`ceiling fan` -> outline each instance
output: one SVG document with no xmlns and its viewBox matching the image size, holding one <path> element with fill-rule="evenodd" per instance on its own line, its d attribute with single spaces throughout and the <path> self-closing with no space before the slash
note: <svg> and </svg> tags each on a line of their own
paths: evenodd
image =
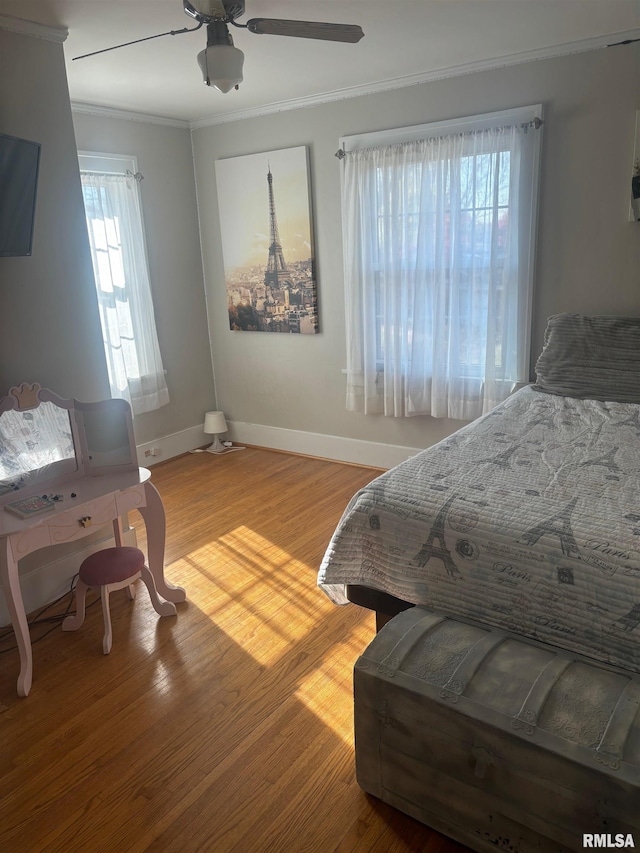
<svg viewBox="0 0 640 853">
<path fill-rule="evenodd" d="M 225 93 L 238 88 L 243 79 L 242 71 L 244 55 L 234 44 L 228 25 L 245 29 L 254 34 L 266 34 L 352 43 L 357 43 L 364 35 L 363 29 L 357 25 L 265 18 L 254 18 L 241 25 L 235 21 L 245 13 L 245 0 L 182 0 L 185 13 L 197 21 L 197 26 L 158 34 L 72 58 L 77 60 L 151 39 L 199 30 L 205 24 L 207 28 L 207 47 L 197 55 L 197 61 L 203 74 L 204 83 Z"/>
</svg>

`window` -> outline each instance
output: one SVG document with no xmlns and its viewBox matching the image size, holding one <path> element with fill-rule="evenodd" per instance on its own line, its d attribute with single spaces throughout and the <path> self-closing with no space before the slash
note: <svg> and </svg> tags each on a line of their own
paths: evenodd
<svg viewBox="0 0 640 853">
<path fill-rule="evenodd" d="M 154 317 L 139 194 L 136 158 L 84 153 L 79 153 L 82 188 L 107 365 L 112 396 L 126 399 L 130 404 L 134 415 L 153 410 L 170 402 L 160 354 Z"/>
<path fill-rule="evenodd" d="M 541 114 L 540 105 L 468 119 L 343 139 L 343 219 L 347 337 L 347 409 L 398 416 L 421 414 L 471 420 L 489 410 L 529 377 L 530 328 L 537 176 L 541 134 L 533 120 Z"/>
</svg>

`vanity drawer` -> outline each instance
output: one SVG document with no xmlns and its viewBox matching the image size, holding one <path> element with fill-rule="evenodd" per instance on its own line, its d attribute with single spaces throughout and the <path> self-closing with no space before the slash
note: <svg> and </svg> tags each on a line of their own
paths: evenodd
<svg viewBox="0 0 640 853">
<path fill-rule="evenodd" d="M 50 544 L 56 544 L 74 541 L 84 536 L 117 517 L 117 511 L 115 495 L 110 494 L 82 504 L 79 508 L 75 508 L 55 516 L 47 518 L 46 525 L 49 531 L 50 539 Z M 82 519 L 86 519 L 84 525 Z"/>
<path fill-rule="evenodd" d="M 8 538 L 13 556 L 16 561 L 32 552 L 51 545 L 69 542 L 82 538 L 117 517 L 116 499 L 114 493 L 95 499 L 61 513 L 57 512 L 42 516 L 38 523 L 23 531 L 14 533 Z M 82 523 L 82 519 L 87 519 L 86 525 Z"/>
<path fill-rule="evenodd" d="M 84 537 L 129 511 L 145 506 L 146 498 L 143 484 L 138 484 L 117 493 L 107 494 L 60 512 L 44 515 L 38 519 L 37 523 L 25 530 L 11 534 L 8 539 L 13 558 L 17 561 L 32 552 L 51 545 L 70 542 Z"/>
</svg>

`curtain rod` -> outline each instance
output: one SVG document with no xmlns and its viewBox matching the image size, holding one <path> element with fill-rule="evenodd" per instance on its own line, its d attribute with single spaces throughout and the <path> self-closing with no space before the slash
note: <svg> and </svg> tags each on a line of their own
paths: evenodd
<svg viewBox="0 0 640 853">
<path fill-rule="evenodd" d="M 537 130 L 544 124 L 543 120 L 536 115 L 533 119 L 527 122 L 522 122 L 519 126 L 526 134 L 531 127 Z M 335 156 L 341 161 L 348 153 L 342 148 L 335 152 Z"/>
<path fill-rule="evenodd" d="M 138 184 L 145 178 L 139 171 L 134 173 L 130 170 L 126 170 L 126 172 L 104 172 L 93 170 L 81 169 L 79 173 L 86 175 L 91 175 L 103 177 L 105 176 L 110 177 L 110 176 L 117 177 L 128 177 L 134 179 Z"/>
</svg>

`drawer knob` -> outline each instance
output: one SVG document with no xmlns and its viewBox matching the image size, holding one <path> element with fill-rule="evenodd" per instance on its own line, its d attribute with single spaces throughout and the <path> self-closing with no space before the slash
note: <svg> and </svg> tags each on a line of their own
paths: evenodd
<svg viewBox="0 0 640 853">
<path fill-rule="evenodd" d="M 80 518 L 79 522 L 81 526 L 85 528 L 90 527 L 92 523 L 92 519 L 91 516 L 86 516 L 81 518 Z"/>
</svg>

